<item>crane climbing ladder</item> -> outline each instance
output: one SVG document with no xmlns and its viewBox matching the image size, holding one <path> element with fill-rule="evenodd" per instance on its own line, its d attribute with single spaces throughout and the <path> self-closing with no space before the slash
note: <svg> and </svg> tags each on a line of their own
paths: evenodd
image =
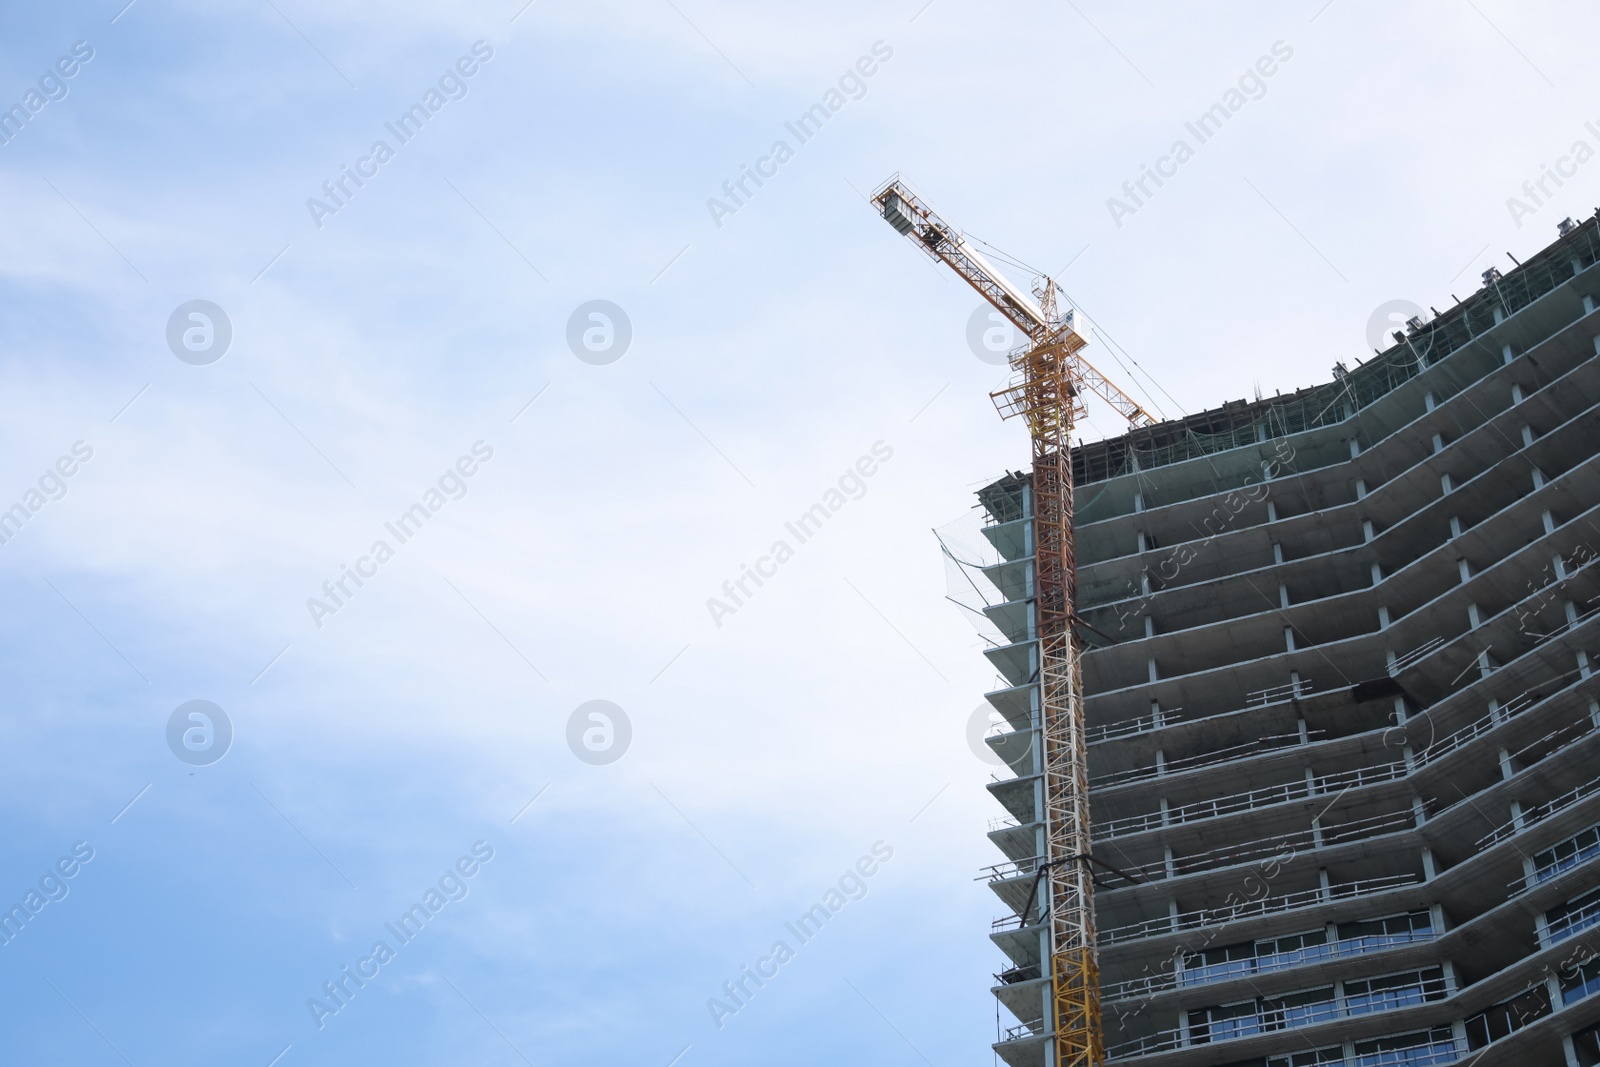
<svg viewBox="0 0 1600 1067">
<path fill-rule="evenodd" d="M 1086 344 L 1071 309 L 1061 310 L 1056 282 L 1047 276 L 1035 279 L 1031 298 L 991 265 L 959 231 L 949 225 L 896 174 L 875 191 L 871 202 L 888 222 L 931 257 L 950 266 L 1029 339 L 1010 355 L 1013 382 L 991 396 L 1003 418 L 1021 417 L 1029 427 L 1032 449 L 1035 622 L 1038 641 L 1046 851 L 1035 882 L 1045 889 L 1038 908 L 1049 920 L 1053 1067 L 1100 1067 L 1104 1060 L 1096 950 L 1087 759 L 1079 639 L 1075 629 L 1076 575 L 1073 530 L 1073 485 L 1069 440 L 1088 393 L 1099 396 L 1136 427 L 1157 421 L 1080 355 Z"/>
</svg>

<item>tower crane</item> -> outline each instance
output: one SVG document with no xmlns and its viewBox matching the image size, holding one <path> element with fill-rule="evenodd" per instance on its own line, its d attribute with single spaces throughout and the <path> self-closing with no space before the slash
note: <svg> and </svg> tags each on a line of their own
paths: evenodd
<svg viewBox="0 0 1600 1067">
<path fill-rule="evenodd" d="M 1074 626 L 1076 585 L 1070 436 L 1089 392 L 1103 399 L 1133 426 L 1153 425 L 1157 420 L 1080 355 L 1087 343 L 1070 308 L 1061 310 L 1058 287 L 1051 277 L 1035 278 L 1031 297 L 1009 281 L 896 174 L 875 191 L 871 201 L 886 221 L 931 257 L 950 266 L 1029 339 L 1009 355 L 1013 381 L 991 396 L 1002 418 L 1022 417 L 1031 433 L 1036 629 L 1040 685 L 1039 729 L 1042 736 L 1045 854 L 1036 870 L 1046 876 L 1040 915 L 1048 916 L 1054 1067 L 1100 1067 L 1104 1059 L 1097 966 L 1086 742 L 1079 639 Z"/>
</svg>

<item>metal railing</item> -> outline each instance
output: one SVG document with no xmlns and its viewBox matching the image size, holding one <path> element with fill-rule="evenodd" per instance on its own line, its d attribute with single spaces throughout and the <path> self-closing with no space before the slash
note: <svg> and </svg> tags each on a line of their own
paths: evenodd
<svg viewBox="0 0 1600 1067">
<path fill-rule="evenodd" d="M 1479 840 L 1476 845 L 1480 851 L 1509 838 L 1590 796 L 1600 793 L 1600 777 L 1597 777 L 1555 798 L 1525 810 L 1520 818 L 1509 821 Z"/>
<path fill-rule="evenodd" d="M 1404 760 L 1324 775 L 1169 808 L 1166 812 L 1153 812 L 1105 822 L 1095 827 L 1095 837 L 1117 837 L 1156 828 L 1173 826 L 1341 791 L 1351 788 L 1403 778 L 1410 772 Z"/>
<path fill-rule="evenodd" d="M 1085 732 L 1087 743 L 1093 744 L 1108 740 L 1150 732 L 1179 722 L 1188 721 L 1181 715 L 1182 707 L 1164 709 L 1146 716 L 1140 716 L 1133 719 L 1086 728 Z"/>
<path fill-rule="evenodd" d="M 1254 1014 L 1161 1031 L 1106 1048 L 1107 1060 L 1122 1059 L 1201 1045 L 1214 1044 L 1314 1025 L 1352 1016 L 1394 1011 L 1447 997 L 1450 993 L 1449 983 L 1441 977 L 1421 979 L 1412 984 L 1379 991 L 1340 1004 L 1336 999 L 1293 1006 L 1270 1006 L 1271 1001 L 1257 1001 L 1263 1006 Z M 1357 1001 L 1361 1001 L 1361 1010 L 1351 1010 Z"/>
<path fill-rule="evenodd" d="M 1037 864 L 1045 857 L 1039 855 L 1016 860 L 1008 860 L 982 868 L 980 874 L 974 881 L 987 881 L 991 883 L 1035 874 L 1037 869 Z"/>
<path fill-rule="evenodd" d="M 1105 1001 L 1147 996 L 1170 989 L 1185 988 L 1222 982 L 1249 975 L 1274 973 L 1306 965 L 1353 957 L 1434 940 L 1440 935 L 1430 929 L 1394 934 L 1373 935 L 1308 946 L 1292 951 L 1232 961 L 1225 964 L 1185 968 L 1102 986 L 1102 996 Z"/>
<path fill-rule="evenodd" d="M 1014 1041 L 1049 1036 L 1048 1025 L 1046 1021 L 1042 1020 L 1032 1024 L 1020 1024 L 1007 1028 L 1001 1034 L 996 1044 Z M 1042 1029 L 1035 1030 L 1034 1026 Z"/>
<path fill-rule="evenodd" d="M 1400 812 L 1389 812 L 1330 826 L 1313 826 L 1301 831 L 1264 837 L 1174 859 L 1168 864 L 1165 859 L 1130 868 L 1131 872 L 1143 879 L 1174 877 L 1230 866 L 1250 860 L 1281 854 L 1287 848 L 1289 859 L 1303 850 L 1317 850 L 1335 845 L 1377 837 L 1397 830 L 1414 828 L 1418 821 L 1415 811 L 1408 809 Z"/>
<path fill-rule="evenodd" d="M 1163 777 L 1192 770 L 1253 758 L 1264 752 L 1302 745 L 1314 737 L 1320 739 L 1327 731 L 1312 730 L 1304 738 L 1299 732 L 1277 735 L 1269 735 L 1250 742 L 1166 762 L 1160 766 L 1141 767 L 1119 772 L 1114 772 L 1090 779 L 1090 789 L 1100 789 L 1132 782 Z"/>
<path fill-rule="evenodd" d="M 1203 909 L 1100 931 L 1099 942 L 1104 945 L 1188 930 L 1257 916 L 1323 906 L 1331 902 L 1379 894 L 1403 887 L 1420 884 L 1423 880 L 1420 876 L 1407 874 L 1357 881 L 1325 889 L 1321 888 L 1239 902 L 1219 908 Z M 1014 915 L 1008 918 L 1013 924 L 1018 917 Z"/>
</svg>

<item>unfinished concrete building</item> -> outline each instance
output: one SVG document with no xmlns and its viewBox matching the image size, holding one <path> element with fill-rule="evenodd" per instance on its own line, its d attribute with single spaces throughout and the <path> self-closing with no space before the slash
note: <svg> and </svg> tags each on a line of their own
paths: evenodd
<svg viewBox="0 0 1600 1067">
<path fill-rule="evenodd" d="M 1103 862 L 1095 901 L 1107 1061 L 1156 1067 L 1600 1063 L 1600 693 L 1590 667 L 1600 648 L 1594 609 L 1600 588 L 1600 267 L 1600 224 L 1564 224 L 1557 242 L 1430 321 L 1415 319 L 1388 350 L 1316 387 L 1162 423 L 1074 450 L 1076 548 L 1095 856 Z M 1005 722 L 987 741 L 1006 763 L 989 789 L 1006 811 L 989 836 L 1006 858 L 986 875 L 1007 910 L 990 934 L 1008 962 L 993 990 L 1015 1021 L 994 1046 L 1012 1067 L 1041 1067 L 1050 1057 L 1048 942 L 1036 869 L 1043 849 L 1028 476 L 1008 475 L 979 493 L 989 558 L 978 561 L 999 686 L 986 697 Z"/>
</svg>

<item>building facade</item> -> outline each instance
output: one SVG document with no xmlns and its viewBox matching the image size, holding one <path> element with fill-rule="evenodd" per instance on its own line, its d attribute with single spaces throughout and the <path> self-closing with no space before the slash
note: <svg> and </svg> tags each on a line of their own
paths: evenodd
<svg viewBox="0 0 1600 1067">
<path fill-rule="evenodd" d="M 1600 678 L 1600 357 L 1600 222 L 1566 223 L 1557 242 L 1430 321 L 1415 319 L 1388 350 L 1321 386 L 1178 419 L 1074 450 L 1078 587 L 1090 761 L 1103 1017 L 1109 1063 L 1159 1067 L 1304 1067 L 1308 1065 L 1600 1065 Z M 990 935 L 1007 960 L 993 991 L 1015 1020 L 994 1048 L 1013 1067 L 1049 1065 L 1048 939 L 1036 869 L 1043 849 L 1028 476 L 1010 474 L 979 493 L 991 558 L 981 570 L 994 592 L 983 612 L 1002 635 L 986 653 L 1001 677 L 987 699 L 1006 724 L 986 740 L 1008 766 L 989 787 L 1004 811 L 989 836 L 1005 857 L 988 878 L 1007 910 Z"/>
</svg>

